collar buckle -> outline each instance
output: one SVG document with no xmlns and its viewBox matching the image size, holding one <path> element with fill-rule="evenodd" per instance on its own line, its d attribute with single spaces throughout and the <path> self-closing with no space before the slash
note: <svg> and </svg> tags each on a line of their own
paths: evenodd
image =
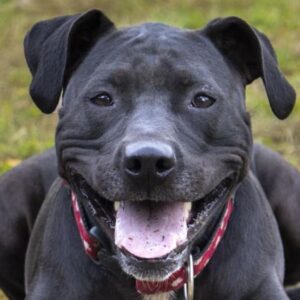
<svg viewBox="0 0 300 300">
<path fill-rule="evenodd" d="M 188 263 L 186 267 L 187 281 L 184 285 L 184 299 L 187 300 L 193 300 L 194 296 L 194 271 L 193 256 L 190 254 L 189 256 Z"/>
</svg>

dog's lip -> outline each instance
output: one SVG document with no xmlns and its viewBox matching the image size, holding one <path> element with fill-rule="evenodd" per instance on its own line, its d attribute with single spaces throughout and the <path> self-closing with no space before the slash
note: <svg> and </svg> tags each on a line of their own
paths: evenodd
<svg viewBox="0 0 300 300">
<path fill-rule="evenodd" d="M 224 178 L 220 183 L 205 196 L 195 201 L 184 201 L 187 202 L 191 202 L 192 206 L 191 213 L 188 224 L 188 229 L 187 240 L 183 243 L 179 245 L 173 250 L 167 254 L 161 257 L 148 259 L 146 258 L 139 258 L 124 249 L 115 247 L 125 255 L 129 255 L 129 254 L 137 260 L 156 263 L 160 261 L 171 259 L 186 248 L 191 245 L 203 235 L 207 226 L 210 222 L 220 210 L 232 192 L 232 190 L 236 183 L 237 174 L 233 173 Z M 79 173 L 72 171 L 72 182 L 71 186 L 80 197 L 83 197 L 91 201 L 92 200 L 96 207 L 98 218 L 100 225 L 113 241 L 114 236 L 116 217 L 116 212 L 114 208 L 115 204 L 119 201 L 114 201 L 108 200 L 101 196 L 93 190 Z"/>
<path fill-rule="evenodd" d="M 180 269 L 185 261 L 189 248 L 188 250 L 186 246 L 181 252 L 175 253 L 173 252 L 166 256 L 166 258 L 154 259 L 141 259 L 133 255 L 125 250 L 117 248 L 117 255 L 120 257 L 121 263 L 128 274 L 132 276 L 137 280 L 146 281 L 162 281 L 167 279 L 173 273 Z"/>
</svg>

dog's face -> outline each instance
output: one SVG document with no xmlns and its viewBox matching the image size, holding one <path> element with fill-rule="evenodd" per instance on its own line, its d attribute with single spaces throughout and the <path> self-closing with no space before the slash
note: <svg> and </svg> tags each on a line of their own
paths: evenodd
<svg viewBox="0 0 300 300">
<path fill-rule="evenodd" d="M 37 78 L 37 54 L 30 54 L 30 43 L 40 35 L 41 27 L 33 28 L 26 41 L 27 59 L 34 78 L 31 88 L 32 96 L 42 110 L 49 112 L 55 107 L 60 90 L 65 87 L 56 140 L 61 175 L 67 179 L 80 198 L 94 198 L 101 208 L 104 221 L 101 225 L 115 246 L 120 264 L 126 273 L 140 279 L 163 279 L 182 266 L 191 250 L 202 242 L 207 227 L 218 218 L 225 202 L 245 175 L 247 171 L 252 142 L 250 123 L 244 102 L 245 85 L 259 76 L 263 78 L 273 111 L 282 118 L 287 116 L 293 105 L 295 94 L 277 68 L 273 51 L 267 39 L 241 20 L 234 18 L 212 22 L 203 31 L 187 31 L 159 24 L 148 24 L 117 30 L 101 13 L 93 11 L 84 15 L 53 20 L 57 26 L 47 24 L 47 29 L 58 32 L 56 39 L 65 39 L 62 27 L 68 28 L 67 37 L 68 43 L 58 43 L 59 47 L 67 47 L 66 53 L 62 50 L 54 63 L 61 80 L 47 93 Z"/>
<path fill-rule="evenodd" d="M 155 266 L 160 269 L 163 277 L 181 264 L 187 247 L 197 239 L 199 230 L 210 216 L 207 211 L 220 203 L 214 201 L 226 199 L 234 182 L 245 170 L 251 144 L 249 121 L 244 106 L 244 87 L 240 76 L 228 66 L 223 57 L 208 39 L 195 32 L 184 31 L 158 24 L 148 24 L 113 32 L 97 43 L 72 77 L 66 90 L 57 133 L 57 148 L 61 162 L 70 181 L 78 179 L 81 189 L 94 190 L 100 202 L 106 202 L 108 213 L 116 226 L 115 238 L 118 247 L 141 259 L 167 260 L 171 255 L 177 260 L 168 259 L 168 264 L 172 264 L 172 268 Z M 147 269 L 150 277 L 151 268 L 144 268 L 143 263 L 133 263 L 123 251 L 121 258 L 126 271 L 131 264 L 130 272 L 137 277 Z M 118 213 L 114 208 L 115 202 L 120 202 L 119 209 Z M 179 257 L 173 253 L 180 246 Z M 149 234 L 148 230 L 158 232 Z M 166 222 L 172 223 L 171 229 Z"/>
<path fill-rule="evenodd" d="M 144 201 L 148 200 L 160 202 L 187 201 L 195 201 L 205 196 L 226 178 L 240 176 L 246 166 L 251 139 L 249 121 L 244 105 L 244 86 L 240 77 L 235 70 L 229 67 L 224 58 L 207 38 L 196 32 L 185 31 L 157 24 L 148 24 L 113 32 L 98 42 L 72 77 L 65 92 L 57 133 L 57 148 L 64 169 L 75 169 L 97 193 L 111 201 Z"/>
</svg>

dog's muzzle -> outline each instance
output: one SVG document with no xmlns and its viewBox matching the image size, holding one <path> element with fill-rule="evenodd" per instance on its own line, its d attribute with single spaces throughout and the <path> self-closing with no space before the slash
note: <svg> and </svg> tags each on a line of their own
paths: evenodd
<svg viewBox="0 0 300 300">
<path fill-rule="evenodd" d="M 176 291 L 184 287 L 185 298 L 189 300 L 193 299 L 193 289 L 194 291 L 193 282 L 195 277 L 198 276 L 210 261 L 223 237 L 232 213 L 234 205 L 234 199 L 231 195 L 227 200 L 226 204 L 223 209 L 223 212 L 216 226 L 215 226 L 210 239 L 202 251 L 198 251 L 194 254 L 190 254 L 187 263 L 168 277 L 167 279 L 160 281 L 148 281 L 136 279 L 136 289 L 141 294 L 153 294 Z M 75 193 L 71 191 L 71 196 L 73 211 L 77 226 L 86 253 L 96 264 L 101 258 L 101 241 L 97 239 L 97 235 L 91 233 L 95 228 L 88 229 L 85 222 L 83 221 L 84 213 Z M 94 210 L 92 202 L 88 204 L 91 212 Z"/>
</svg>

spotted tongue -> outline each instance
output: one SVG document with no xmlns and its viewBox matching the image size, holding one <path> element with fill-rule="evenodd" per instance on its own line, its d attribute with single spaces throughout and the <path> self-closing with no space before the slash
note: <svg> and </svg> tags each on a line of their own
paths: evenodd
<svg viewBox="0 0 300 300">
<path fill-rule="evenodd" d="M 125 249 L 132 254 L 138 257 L 148 259 L 158 258 L 167 254 L 173 250 L 179 245 L 185 242 L 187 238 L 187 220 L 189 212 L 188 205 L 183 202 L 152 202 L 148 201 L 140 202 L 125 201 L 121 203 L 116 215 L 115 240 L 115 244 L 120 248 Z"/>
</svg>

